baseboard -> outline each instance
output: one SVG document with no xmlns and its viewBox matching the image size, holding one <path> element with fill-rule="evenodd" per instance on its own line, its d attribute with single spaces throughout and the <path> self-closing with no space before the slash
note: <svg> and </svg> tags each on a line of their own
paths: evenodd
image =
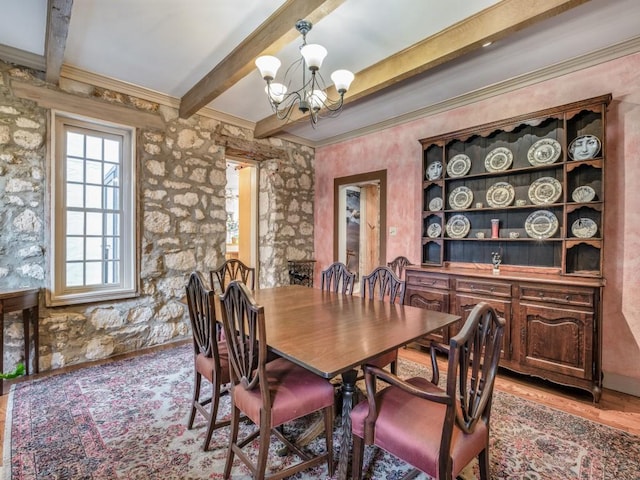
<svg viewBox="0 0 640 480">
<path fill-rule="evenodd" d="M 611 373 L 604 373 L 603 386 L 608 389 L 624 393 L 638 397 L 640 397 L 640 381 L 639 379 Z"/>
</svg>

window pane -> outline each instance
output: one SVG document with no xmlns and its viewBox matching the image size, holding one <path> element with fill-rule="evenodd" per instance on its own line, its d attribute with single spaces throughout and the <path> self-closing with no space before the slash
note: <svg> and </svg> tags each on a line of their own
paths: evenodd
<svg viewBox="0 0 640 480">
<path fill-rule="evenodd" d="M 104 184 L 106 185 L 119 186 L 119 166 L 111 164 L 105 164 L 105 171 Z"/>
<path fill-rule="evenodd" d="M 104 237 L 105 245 L 105 252 L 104 250 L 105 256 L 102 258 L 109 259 L 118 259 L 116 245 L 117 239 L 113 237 Z"/>
<path fill-rule="evenodd" d="M 67 181 L 80 183 L 84 181 L 84 162 L 79 159 L 68 157 L 67 160 L 67 164 L 66 173 Z"/>
<path fill-rule="evenodd" d="M 86 262 L 86 285 L 97 285 L 103 283 L 102 270 L 102 262 Z"/>
<path fill-rule="evenodd" d="M 120 218 L 119 214 L 105 214 L 105 228 L 106 226 L 105 235 L 120 235 L 119 221 L 119 217 Z"/>
<path fill-rule="evenodd" d="M 79 184 L 75 184 L 67 183 L 66 194 L 66 207 L 78 207 L 82 208 L 84 206 L 84 202 L 83 198 L 84 190 L 83 185 Z"/>
<path fill-rule="evenodd" d="M 113 262 L 109 262 L 110 274 L 110 283 L 119 283 L 120 281 L 120 263 L 119 261 L 115 261 Z"/>
<path fill-rule="evenodd" d="M 120 142 L 115 141 L 113 140 L 105 139 L 104 144 L 104 160 L 109 162 L 118 163 L 120 162 Z"/>
<path fill-rule="evenodd" d="M 86 161 L 86 182 L 92 184 L 103 185 L 102 170 L 102 162 Z"/>
<path fill-rule="evenodd" d="M 86 185 L 86 208 L 91 208 L 98 209 L 102 208 L 102 187 L 98 186 Z"/>
<path fill-rule="evenodd" d="M 77 286 L 81 286 L 84 284 L 83 279 L 83 263 L 66 263 L 66 285 L 69 287 Z"/>
<path fill-rule="evenodd" d="M 119 189 L 108 187 L 104 187 L 105 195 L 105 201 L 104 208 L 106 209 L 119 210 Z"/>
<path fill-rule="evenodd" d="M 88 136 L 86 138 L 86 146 L 87 150 L 86 154 L 86 158 L 100 160 L 102 160 L 102 140 L 100 137 Z"/>
<path fill-rule="evenodd" d="M 79 134 L 71 132 L 67 132 L 67 142 L 66 147 L 67 155 L 80 157 L 84 157 L 84 135 Z"/>
<path fill-rule="evenodd" d="M 66 242 L 66 257 L 67 261 L 84 260 L 84 237 L 67 237 Z"/>
<path fill-rule="evenodd" d="M 86 260 L 100 260 L 103 258 L 102 241 L 102 237 L 86 237 Z"/>
<path fill-rule="evenodd" d="M 75 211 L 67 211 L 67 218 L 66 231 L 67 235 L 84 235 L 84 213 Z"/>
<path fill-rule="evenodd" d="M 103 234 L 103 214 L 98 212 L 87 212 L 87 235 L 100 236 Z"/>
</svg>

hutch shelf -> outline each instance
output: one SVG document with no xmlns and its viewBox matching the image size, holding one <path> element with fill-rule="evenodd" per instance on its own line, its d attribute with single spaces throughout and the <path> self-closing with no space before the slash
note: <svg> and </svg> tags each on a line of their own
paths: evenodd
<svg viewBox="0 0 640 480">
<path fill-rule="evenodd" d="M 517 371 L 590 391 L 597 402 L 600 398 L 602 381 L 600 357 L 603 244 L 606 109 L 612 97 L 606 95 L 435 137 L 420 140 L 423 149 L 422 266 L 407 267 L 407 303 L 425 308 L 456 313 L 464 318 L 478 301 L 488 301 L 507 322 L 501 366 Z M 432 338 L 446 343 L 460 326 L 454 326 Z"/>
</svg>

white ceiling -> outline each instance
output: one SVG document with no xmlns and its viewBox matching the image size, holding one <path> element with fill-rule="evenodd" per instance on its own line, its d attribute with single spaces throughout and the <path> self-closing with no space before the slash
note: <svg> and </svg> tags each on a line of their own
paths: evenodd
<svg viewBox="0 0 640 480">
<path fill-rule="evenodd" d="M 74 0 L 64 58 L 64 65 L 179 99 L 266 19 L 285 2 L 281 0 L 180 0 Z M 406 119 L 443 102 L 519 77 L 530 75 L 555 65 L 575 69 L 587 62 L 640 49 L 640 0 L 591 0 L 551 19 L 542 21 L 493 44 L 363 100 L 347 105 L 340 117 L 320 121 L 314 130 L 307 122 L 290 126 L 287 131 L 312 143 L 323 144 L 398 118 Z M 315 26 L 308 36 L 309 43 L 321 43 L 330 52 L 321 71 L 329 73 L 340 67 L 357 72 L 497 2 L 492 0 L 347 0 Z M 44 52 L 47 0 L 0 0 L 0 44 L 40 55 Z M 264 81 L 254 71 L 208 105 L 213 109 L 252 123 L 272 114 L 264 94 Z M 282 70 L 296 58 L 300 39 L 277 53 L 283 64 Z M 593 55 L 605 48 L 605 56 Z"/>
</svg>

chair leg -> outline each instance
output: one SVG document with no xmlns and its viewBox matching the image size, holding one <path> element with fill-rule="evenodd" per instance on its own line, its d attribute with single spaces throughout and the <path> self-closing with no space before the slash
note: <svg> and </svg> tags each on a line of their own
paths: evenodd
<svg viewBox="0 0 640 480">
<path fill-rule="evenodd" d="M 212 392 L 211 403 L 207 428 L 207 430 L 203 447 L 203 451 L 207 452 L 212 436 L 214 429 L 215 431 L 220 395 L 220 386 L 218 385 L 214 375 L 214 382 L 212 385 Z"/>
<path fill-rule="evenodd" d="M 361 480 L 362 476 L 362 472 L 364 456 L 364 440 L 355 434 L 353 437 L 352 465 L 352 478 L 355 480 Z"/>
<path fill-rule="evenodd" d="M 489 480 L 490 476 L 489 455 L 488 448 L 485 448 L 480 452 L 478 456 L 480 475 L 481 480 Z"/>
<path fill-rule="evenodd" d="M 230 427 L 231 427 L 229 443 L 229 448 L 225 465 L 224 476 L 225 480 L 230 478 L 230 476 L 234 458 L 234 447 L 237 442 L 239 427 L 240 410 L 233 404 L 232 409 Z"/>
<path fill-rule="evenodd" d="M 192 429 L 195 418 L 196 412 L 197 411 L 195 405 L 199 400 L 200 394 L 201 382 L 201 378 L 202 378 L 200 373 L 196 371 L 195 373 L 194 384 L 193 397 L 191 407 L 191 411 L 188 422 L 188 429 Z"/>
<path fill-rule="evenodd" d="M 324 418 L 325 434 L 327 454 L 327 458 L 328 472 L 330 477 L 332 477 L 334 473 L 333 450 L 333 438 L 334 416 L 334 410 L 333 405 L 324 409 Z"/>
<path fill-rule="evenodd" d="M 270 419 L 261 418 L 260 433 L 259 452 L 256 467 L 256 480 L 264 480 L 265 476 L 266 468 L 268 457 L 270 442 L 271 431 L 270 424 Z"/>
<path fill-rule="evenodd" d="M 397 375 L 397 361 L 392 361 L 390 365 L 390 369 L 392 374 Z"/>
</svg>

